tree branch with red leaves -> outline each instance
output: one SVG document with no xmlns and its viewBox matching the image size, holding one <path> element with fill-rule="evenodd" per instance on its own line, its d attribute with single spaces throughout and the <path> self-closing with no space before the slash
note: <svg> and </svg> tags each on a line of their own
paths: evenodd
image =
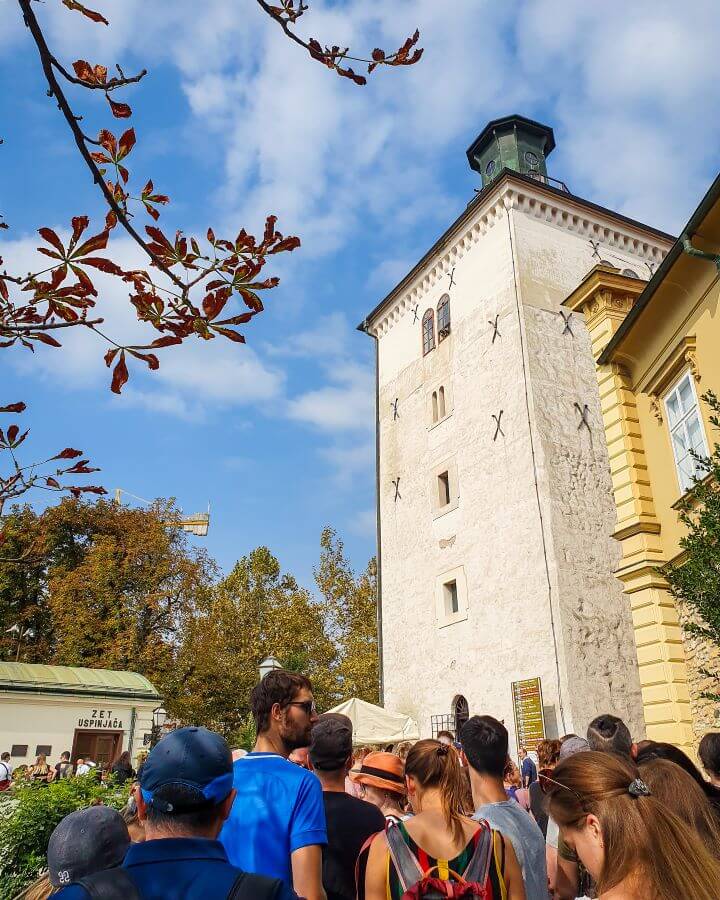
<svg viewBox="0 0 720 900">
<path fill-rule="evenodd" d="M 161 363 L 155 351 L 179 345 L 191 337 L 208 341 L 220 338 L 241 344 L 246 340 L 240 329 L 264 309 L 260 294 L 276 286 L 280 280 L 263 272 L 270 257 L 297 249 L 301 240 L 276 231 L 276 217 L 268 214 L 263 235 L 257 238 L 241 228 L 234 238 L 216 236 L 211 227 L 203 236 L 187 236 L 180 230 L 170 237 L 156 224 L 169 197 L 155 189 L 153 178 L 141 178 L 136 187 L 127 162 L 137 142 L 133 126 L 118 135 L 105 127 L 95 137 L 85 134 L 68 92 L 77 88 L 104 93 L 113 118 L 126 121 L 133 114 L 130 106 L 110 95 L 144 79 L 146 71 L 128 77 L 117 64 L 118 75 L 109 78 L 107 66 L 80 59 L 65 67 L 49 47 L 31 0 L 17 0 L 22 16 L 36 47 L 50 97 L 55 100 L 80 155 L 109 208 L 101 227 L 87 237 L 90 221 L 86 215 L 72 216 L 67 240 L 47 226 L 37 229 L 43 242 L 37 249 L 47 262 L 31 274 L 8 271 L 0 256 L 0 347 L 21 346 L 33 352 L 37 343 L 59 349 L 58 334 L 69 328 L 83 328 L 110 346 L 103 359 L 112 370 L 111 390 L 119 394 L 129 377 L 128 358 L 139 360 L 155 371 Z M 28 436 L 12 424 L 0 441 L 0 450 L 13 458 L 9 474 L 0 476 L 0 516 L 4 503 L 35 487 L 58 491 L 102 493 L 102 488 L 67 485 L 59 477 L 91 472 L 84 461 L 50 475 L 40 475 L 39 465 L 19 466 L 14 451 Z M 101 330 L 104 320 L 93 275 L 96 270 L 125 283 L 137 320 L 151 331 L 144 343 L 124 344 Z M 282 0 L 278 7 L 257 0 L 262 9 L 278 22 L 290 39 L 303 46 L 314 59 L 361 85 L 366 80 L 341 64 L 350 58 L 348 49 L 321 47 L 317 40 L 303 41 L 290 28 L 308 8 L 302 1 Z M 109 254 L 110 235 L 120 226 L 147 257 L 147 268 L 125 270 Z M 417 33 L 392 55 L 375 49 L 367 67 L 409 65 L 420 59 Z M 75 0 L 61 0 L 64 6 L 100 25 L 109 25 L 104 16 Z M 2 412 L 22 412 L 26 406 L 20 403 L 0 408 Z M 147 216 L 153 221 L 141 227 L 137 216 Z"/>
<path fill-rule="evenodd" d="M 388 54 L 384 50 L 377 48 L 372 51 L 371 58 L 352 56 L 348 47 L 343 49 L 336 45 L 323 47 L 317 39 L 313 38 L 305 41 L 291 29 L 310 7 L 300 0 L 280 0 L 281 6 L 272 5 L 264 0 L 256 0 L 259 6 L 273 19 L 277 22 L 290 39 L 305 49 L 312 58 L 361 86 L 367 83 L 366 77 L 355 72 L 352 68 L 340 65 L 346 60 L 367 64 L 367 70 L 370 74 L 379 66 L 404 66 L 416 64 L 422 56 L 424 49 L 415 47 L 420 37 L 418 29 L 398 50 Z"/>
</svg>

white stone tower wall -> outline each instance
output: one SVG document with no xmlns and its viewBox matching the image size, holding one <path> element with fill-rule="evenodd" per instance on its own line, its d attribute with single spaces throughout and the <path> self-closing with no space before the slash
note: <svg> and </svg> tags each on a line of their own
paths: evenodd
<svg viewBox="0 0 720 900">
<path fill-rule="evenodd" d="M 508 179 L 492 191 L 447 233 L 438 247 L 368 327 L 379 341 L 379 392 L 381 560 L 385 704 L 417 717 L 423 735 L 430 732 L 430 715 L 450 713 L 455 695 L 467 697 L 471 713 L 487 712 L 505 720 L 514 743 L 510 682 L 538 675 L 542 678 L 548 734 L 583 730 L 596 712 L 613 711 L 625 717 L 638 735 L 642 732 L 642 712 L 630 613 L 612 573 L 618 560 L 610 479 L 588 336 L 580 319 L 572 319 L 573 337 L 564 334 L 559 304 L 596 262 L 589 239 L 602 239 L 615 256 L 643 275 L 643 259 L 659 261 L 670 243 L 651 239 L 645 231 L 576 202 Z M 421 315 L 448 290 L 452 270 L 450 336 L 423 358 L 421 344 Z M 466 587 L 467 612 L 440 628 L 436 588 L 450 576 Z M 440 464 L 456 474 L 457 506 L 438 516 L 431 503 Z M 429 396 L 442 383 L 453 413 L 431 428 Z M 590 429 L 582 427 L 574 403 L 587 404 Z M 501 432 L 494 441 L 495 421 L 502 409 Z M 395 502 L 393 480 L 399 476 L 401 497 Z M 496 315 L 500 336 L 491 341 Z"/>
</svg>

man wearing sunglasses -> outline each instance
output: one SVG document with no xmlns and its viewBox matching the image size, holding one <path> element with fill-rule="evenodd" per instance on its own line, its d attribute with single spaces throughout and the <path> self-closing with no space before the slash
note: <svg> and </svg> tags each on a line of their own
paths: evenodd
<svg viewBox="0 0 720 900">
<path fill-rule="evenodd" d="M 310 745 L 311 729 L 318 719 L 310 681 L 304 675 L 274 669 L 252 691 L 251 706 L 257 732 L 254 750 L 234 763 L 234 788 L 238 795 L 220 836 L 230 862 L 246 871 L 283 879 L 301 897 L 311 900 L 327 900 L 322 884 L 322 847 L 328 843 L 321 784 L 313 773 L 288 761 L 291 751 Z"/>
</svg>

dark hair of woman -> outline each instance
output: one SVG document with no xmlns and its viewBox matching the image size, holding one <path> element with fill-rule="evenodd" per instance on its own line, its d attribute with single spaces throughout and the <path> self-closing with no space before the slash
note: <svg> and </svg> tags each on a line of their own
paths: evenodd
<svg viewBox="0 0 720 900">
<path fill-rule="evenodd" d="M 452 746 L 444 745 L 436 740 L 426 739 L 417 742 L 410 751 L 405 763 L 405 775 L 414 777 L 421 789 L 436 788 L 440 794 L 444 818 L 456 840 L 461 841 L 463 836 L 463 829 L 460 815 L 467 797 L 458 753 Z"/>
</svg>

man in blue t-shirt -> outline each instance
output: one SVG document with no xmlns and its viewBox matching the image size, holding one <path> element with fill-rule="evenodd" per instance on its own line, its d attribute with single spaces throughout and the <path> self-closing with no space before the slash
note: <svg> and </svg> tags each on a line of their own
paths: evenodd
<svg viewBox="0 0 720 900">
<path fill-rule="evenodd" d="M 521 763 L 522 788 L 527 788 L 538 779 L 537 770 L 534 762 L 527 752 L 526 748 L 521 746 L 519 749 L 519 756 Z"/>
<path fill-rule="evenodd" d="M 254 750 L 234 763 L 234 788 L 238 795 L 220 836 L 230 862 L 246 871 L 281 878 L 306 900 L 326 900 L 322 882 L 322 847 L 328 843 L 321 784 L 314 774 L 288 761 L 287 757 L 296 748 L 309 745 L 312 727 L 318 719 L 310 681 L 304 676 L 281 670 L 274 670 L 266 675 L 252 692 L 251 705 L 258 735 Z"/>
</svg>

